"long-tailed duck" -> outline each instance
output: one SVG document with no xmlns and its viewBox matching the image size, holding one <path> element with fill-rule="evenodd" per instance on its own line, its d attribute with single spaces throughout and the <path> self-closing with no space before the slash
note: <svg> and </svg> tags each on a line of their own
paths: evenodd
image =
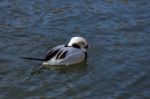
<svg viewBox="0 0 150 99">
<path fill-rule="evenodd" d="M 44 66 L 45 65 L 71 65 L 86 61 L 87 57 L 87 50 L 85 49 L 89 48 L 89 46 L 86 40 L 82 37 L 75 37 L 71 38 L 71 39 L 68 44 L 64 45 L 60 45 L 53 48 L 48 52 L 44 59 L 32 58 L 30 58 L 24 57 L 24 59 L 36 60 L 40 60 L 43 61 Z"/>
</svg>

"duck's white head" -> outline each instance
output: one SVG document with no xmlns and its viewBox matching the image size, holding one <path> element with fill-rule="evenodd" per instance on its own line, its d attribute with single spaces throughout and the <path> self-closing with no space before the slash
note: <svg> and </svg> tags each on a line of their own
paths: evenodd
<svg viewBox="0 0 150 99">
<path fill-rule="evenodd" d="M 69 46 L 82 49 L 84 51 L 86 51 L 87 48 L 89 48 L 89 46 L 86 40 L 84 39 L 86 38 L 80 37 L 74 37 L 72 38 L 71 38 L 68 44 L 68 46 Z"/>
</svg>

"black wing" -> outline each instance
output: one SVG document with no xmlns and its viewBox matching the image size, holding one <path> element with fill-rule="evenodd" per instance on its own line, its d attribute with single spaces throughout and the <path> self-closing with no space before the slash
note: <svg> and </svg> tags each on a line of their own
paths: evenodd
<svg viewBox="0 0 150 99">
<path fill-rule="evenodd" d="M 45 55 L 44 61 L 47 61 L 54 57 L 60 50 L 61 49 L 57 49 L 53 48 L 55 49 L 51 49 L 46 56 Z"/>
<path fill-rule="evenodd" d="M 67 51 L 62 51 L 64 50 L 61 51 L 57 54 L 56 59 L 64 59 L 66 56 L 67 55 Z"/>
<path fill-rule="evenodd" d="M 56 59 L 62 59 L 66 57 L 67 51 L 64 50 L 65 45 L 64 47 L 64 45 L 60 45 L 60 46 L 55 47 L 50 50 L 47 54 L 44 59 L 44 61 L 47 61 L 56 56 Z"/>
</svg>

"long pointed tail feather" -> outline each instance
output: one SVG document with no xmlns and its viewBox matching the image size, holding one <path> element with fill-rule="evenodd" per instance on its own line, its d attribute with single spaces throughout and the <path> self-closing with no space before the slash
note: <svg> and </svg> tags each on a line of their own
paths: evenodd
<svg viewBox="0 0 150 99">
<path fill-rule="evenodd" d="M 22 57 L 23 59 L 34 60 L 40 61 L 44 61 L 45 59 L 36 58 L 28 57 Z"/>
</svg>

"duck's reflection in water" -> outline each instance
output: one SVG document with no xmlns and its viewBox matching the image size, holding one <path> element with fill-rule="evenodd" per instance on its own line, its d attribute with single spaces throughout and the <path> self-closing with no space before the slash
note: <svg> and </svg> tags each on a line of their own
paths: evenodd
<svg viewBox="0 0 150 99">
<path fill-rule="evenodd" d="M 45 72 L 49 71 L 53 71 L 57 73 L 58 73 L 62 74 L 60 73 L 64 74 L 67 73 L 80 72 L 85 70 L 88 65 L 87 63 L 83 62 L 78 64 L 72 65 L 65 65 L 67 66 L 61 65 L 58 66 L 54 65 L 49 66 L 51 65 L 40 65 L 42 66 L 32 68 L 30 75 L 30 76 L 37 75 L 38 75 Z"/>
</svg>

